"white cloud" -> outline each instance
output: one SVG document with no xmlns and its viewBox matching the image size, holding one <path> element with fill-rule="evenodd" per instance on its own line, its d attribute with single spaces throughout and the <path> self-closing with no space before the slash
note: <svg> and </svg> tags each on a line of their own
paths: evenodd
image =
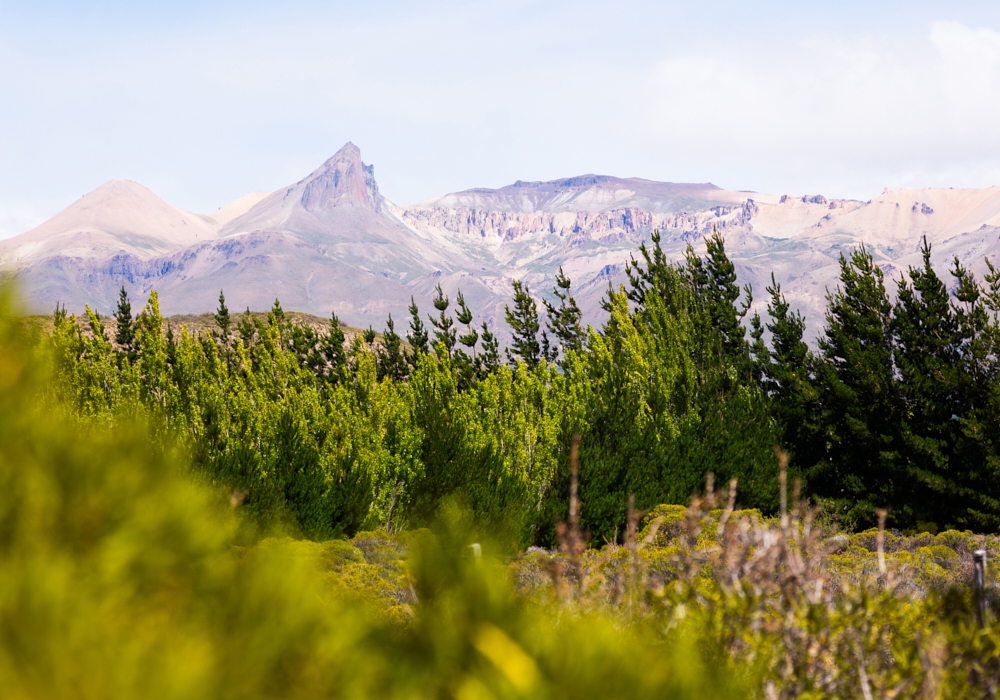
<svg viewBox="0 0 1000 700">
<path fill-rule="evenodd" d="M 925 35 L 906 38 L 875 36 L 816 36 L 803 41 L 769 45 L 749 40 L 728 48 L 667 58 L 658 64 L 649 79 L 645 133 L 664 150 L 687 158 L 692 147 L 713 161 L 743 162 L 741 169 L 758 168 L 758 180 L 774 182 L 789 171 L 798 172 L 801 179 L 829 186 L 853 172 L 856 179 L 845 186 L 857 197 L 876 186 L 875 176 L 890 185 L 916 184 L 962 173 L 955 185 L 970 184 L 996 173 L 1000 155 L 1000 131 L 996 117 L 1000 104 L 1000 34 L 988 29 L 971 29 L 956 22 L 934 22 Z"/>
</svg>

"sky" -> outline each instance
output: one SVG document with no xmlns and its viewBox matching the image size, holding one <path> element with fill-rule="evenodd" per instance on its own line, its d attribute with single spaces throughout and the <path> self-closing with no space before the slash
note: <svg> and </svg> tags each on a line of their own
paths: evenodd
<svg viewBox="0 0 1000 700">
<path fill-rule="evenodd" d="M 410 204 L 459 190 L 592 173 L 678 182 L 711 182 L 728 189 L 869 199 L 888 187 L 982 187 L 1000 184 L 1000 2 L 845 1 L 821 2 L 530 0 L 372 0 L 259 2 L 255 0 L 87 1 L 0 0 L 0 238 L 21 234 L 111 178 L 138 180 L 176 207 L 205 214 L 250 191 L 269 191 L 301 179 L 350 140 L 359 146 L 365 163 L 373 163 L 381 192 L 396 204 Z"/>
</svg>

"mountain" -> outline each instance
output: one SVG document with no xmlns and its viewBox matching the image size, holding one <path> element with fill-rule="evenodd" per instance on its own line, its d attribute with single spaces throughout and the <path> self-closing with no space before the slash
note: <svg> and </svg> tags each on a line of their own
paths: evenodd
<svg viewBox="0 0 1000 700">
<path fill-rule="evenodd" d="M 174 208 L 140 184 L 125 180 L 113 180 L 99 187 L 34 229 L 14 238 L 0 242 L 0 265 L 37 261 L 53 255 L 61 255 L 79 258 L 99 258 L 107 256 L 109 252 L 121 252 L 146 257 L 172 252 L 216 236 L 215 227 L 201 217 Z"/>
<path fill-rule="evenodd" d="M 390 312 L 402 329 L 411 295 L 426 312 L 437 283 L 452 297 L 460 288 L 478 317 L 499 328 L 513 279 L 523 279 L 536 294 L 547 294 L 560 266 L 573 280 L 575 293 L 589 321 L 600 322 L 600 301 L 609 286 L 627 282 L 624 265 L 655 228 L 668 255 L 679 260 L 688 244 L 703 250 L 703 238 L 718 229 L 743 281 L 753 285 L 760 308 L 772 270 L 791 301 L 807 315 L 813 334 L 821 327 L 826 291 L 836 285 L 839 255 L 864 242 L 891 278 L 919 262 L 920 239 L 927 236 L 942 272 L 956 256 L 975 271 L 983 271 L 983 256 L 1000 257 L 1000 188 L 888 190 L 869 201 L 829 199 L 821 195 L 782 196 L 722 189 L 710 183 L 687 184 L 593 175 L 461 191 L 412 206 L 397 206 L 380 193 L 373 166 L 363 163 L 359 148 L 349 143 L 307 177 L 270 193 L 250 193 L 210 214 L 193 214 L 176 209 L 136 182 L 108 182 L 30 232 L 0 243 L 0 265 L 6 275 L 15 277 L 31 311 L 49 313 L 58 300 L 77 312 L 87 303 L 104 314 L 112 310 L 121 284 L 140 304 L 151 289 L 158 289 L 165 313 L 193 313 L 211 310 L 222 287 L 231 308 L 267 309 L 277 296 L 285 307 L 324 316 L 333 311 L 351 325 L 381 327 Z"/>
<path fill-rule="evenodd" d="M 663 183 L 639 178 L 626 179 L 600 175 L 589 174 L 581 176 L 550 181 L 518 182 L 498 189 L 472 189 L 447 195 L 437 200 L 425 203 L 424 208 L 475 209 L 521 213 L 542 212 L 601 212 L 609 210 L 629 208 L 658 213 L 706 209 L 721 202 L 731 202 L 734 194 L 710 184 Z"/>
<path fill-rule="evenodd" d="M 231 308 L 268 308 L 278 297 L 286 307 L 326 316 L 332 311 L 354 325 L 383 323 L 387 314 L 404 315 L 412 294 L 427 308 L 435 284 L 461 285 L 469 302 L 496 315 L 499 296 L 484 283 L 482 266 L 470 273 L 467 261 L 404 225 L 390 210 L 375 181 L 373 166 L 363 164 L 359 149 L 350 142 L 309 176 L 271 193 L 251 193 L 207 216 L 178 211 L 136 183 L 109 182 L 32 231 L 4 242 L 0 250 L 4 273 L 15 278 L 31 312 L 49 312 L 60 301 L 76 312 L 86 304 L 105 314 L 112 310 L 122 284 L 134 299 L 143 300 L 154 287 L 160 292 L 164 313 L 200 312 L 213 308 L 220 288 L 224 288 Z"/>
</svg>

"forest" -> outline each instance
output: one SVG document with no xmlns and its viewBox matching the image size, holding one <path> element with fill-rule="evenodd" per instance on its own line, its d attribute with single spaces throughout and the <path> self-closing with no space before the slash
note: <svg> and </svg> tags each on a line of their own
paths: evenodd
<svg viewBox="0 0 1000 700">
<path fill-rule="evenodd" d="M 946 282 L 935 270 L 925 241 L 922 265 L 887 283 L 872 251 L 862 246 L 841 257 L 839 286 L 829 292 L 824 326 L 815 344 L 772 277 L 764 315 L 754 311 L 752 289 L 740 286 L 720 235 L 708 238 L 706 253 L 671 263 L 655 233 L 628 265 L 629 285 L 606 291 L 603 325 L 585 328 L 567 276 L 542 298 L 517 280 L 505 318 L 512 341 L 501 349 L 497 331 L 478 321 L 460 291 L 437 288 L 432 311 L 411 306 L 405 329 L 390 316 L 381 332 L 297 321 L 277 301 L 268 313 L 230 312 L 221 291 L 210 331 L 164 320 L 155 290 L 136 314 L 123 287 L 114 317 L 70 315 L 60 306 L 45 325 L 17 316 L 6 290 L 0 323 L 0 680 L 16 697 L 639 697 L 996 697 L 1000 672 L 1000 636 L 991 623 L 995 574 L 975 589 L 976 551 L 1000 556 L 1000 351 L 1000 273 L 993 266 L 981 282 L 955 259 Z"/>
<path fill-rule="evenodd" d="M 954 293 L 932 267 L 926 243 L 923 266 L 897 279 L 893 295 L 869 249 L 860 248 L 841 258 L 840 285 L 829 293 L 825 323 L 815 349 L 805 339 L 805 322 L 774 283 L 768 287 L 766 315 L 750 314 L 753 290 L 740 288 L 720 236 L 709 239 L 705 257 L 690 251 L 681 265 L 666 260 L 656 234 L 628 267 L 630 286 L 606 292 L 604 325 L 584 330 L 569 280 L 564 275 L 541 308 L 527 287 L 516 280 L 506 318 L 513 342 L 501 353 L 495 332 L 477 321 L 458 289 L 453 300 L 438 286 L 433 312 L 425 315 L 413 304 L 405 332 L 390 316 L 384 330 L 346 334 L 334 316 L 325 329 L 291 322 L 277 300 L 268 315 L 231 314 L 221 293 L 212 333 L 166 327 L 155 292 L 135 318 L 124 290 L 111 326 L 90 310 L 81 324 L 58 308 L 49 342 L 57 359 L 57 391 L 84 415 L 110 420 L 138 409 L 162 416 L 164 429 L 182 435 L 203 478 L 246 495 L 241 507 L 266 529 L 280 523 L 303 537 L 322 540 L 376 528 L 392 531 L 425 526 L 445 499 L 463 499 L 484 532 L 517 548 L 555 545 L 554 525 L 568 514 L 569 441 L 580 435 L 581 526 L 598 542 L 621 541 L 629 496 L 639 509 L 686 503 L 710 472 L 719 483 L 739 480 L 739 504 L 773 515 L 778 505 L 775 447 L 785 450 L 804 493 L 848 531 L 873 526 L 884 507 L 890 526 L 904 531 L 962 529 L 995 533 L 1000 525 L 1000 273 L 994 270 L 981 283 L 956 260 L 950 271 Z"/>
</svg>

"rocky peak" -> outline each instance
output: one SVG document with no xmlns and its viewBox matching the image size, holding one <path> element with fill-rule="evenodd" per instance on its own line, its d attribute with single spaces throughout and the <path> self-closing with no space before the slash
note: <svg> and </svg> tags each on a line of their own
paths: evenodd
<svg viewBox="0 0 1000 700">
<path fill-rule="evenodd" d="M 383 201 L 374 177 L 374 165 L 364 165 L 361 159 L 360 149 L 349 141 L 332 157 L 300 183 L 303 187 L 300 202 L 304 209 L 311 212 L 327 211 L 339 207 L 360 207 L 369 209 L 377 213 L 381 211 Z"/>
</svg>

